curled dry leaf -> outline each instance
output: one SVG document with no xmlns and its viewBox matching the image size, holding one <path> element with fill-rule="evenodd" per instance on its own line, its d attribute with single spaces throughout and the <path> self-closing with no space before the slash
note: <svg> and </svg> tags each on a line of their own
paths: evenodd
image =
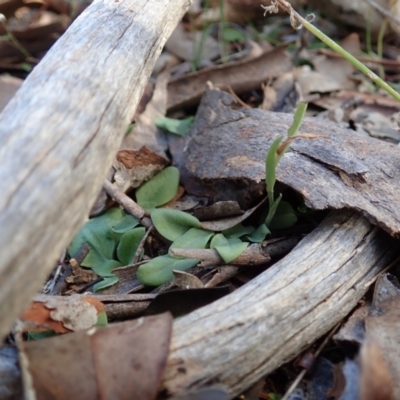
<svg viewBox="0 0 400 400">
<path fill-rule="evenodd" d="M 58 333 L 65 333 L 73 331 L 77 331 L 91 328 L 97 324 L 99 313 L 105 313 L 104 305 L 99 301 L 93 297 L 71 296 L 61 297 L 55 296 L 37 295 L 28 309 L 21 315 L 20 319 L 24 324 L 26 331 L 37 331 L 52 330 Z"/>
<path fill-rule="evenodd" d="M 25 352 L 28 359 L 29 371 L 33 379 L 33 385 L 38 399 L 77 400 L 130 400 L 134 399 L 151 400 L 155 398 L 167 358 L 171 333 L 172 319 L 169 313 L 156 316 L 144 318 L 103 328 L 77 332 L 34 342 L 24 343 Z"/>
<path fill-rule="evenodd" d="M 116 171 L 114 177 L 115 183 L 120 190 L 124 192 L 130 187 L 135 188 L 140 186 L 144 182 L 150 179 L 163 169 L 168 164 L 168 160 L 146 147 L 143 147 L 138 150 L 123 149 L 118 152 L 114 161 L 113 166 Z"/>
</svg>

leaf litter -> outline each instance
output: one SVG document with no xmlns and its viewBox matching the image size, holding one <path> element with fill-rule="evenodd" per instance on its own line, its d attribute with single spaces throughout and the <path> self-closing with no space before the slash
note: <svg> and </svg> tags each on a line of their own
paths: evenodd
<svg viewBox="0 0 400 400">
<path fill-rule="evenodd" d="M 155 229 L 146 237 L 146 228 L 129 211 L 109 206 L 113 199 L 102 198 L 104 213 L 89 220 L 72 242 L 68 253 L 72 258 L 84 242 L 89 246 L 89 254 L 73 266 L 75 275 L 67 277 L 74 290 L 91 290 L 96 307 L 82 297 L 74 302 L 74 296 L 35 301 L 21 318 L 38 330 L 49 329 L 61 333 L 93 327 L 104 311 L 116 321 L 169 310 L 175 316 L 186 314 L 234 290 L 287 252 L 300 240 L 301 236 L 283 234 L 283 241 L 296 240 L 275 253 L 270 246 L 286 230 L 305 222 L 314 227 L 323 217 L 310 209 L 353 208 L 393 235 L 398 235 L 396 166 L 398 147 L 368 140 L 368 136 L 383 138 L 397 145 L 400 139 L 398 125 L 399 104 L 379 93 L 366 91 L 366 82 L 345 62 L 323 49 L 311 49 L 311 39 L 300 33 L 296 39 L 303 41 L 295 65 L 288 55 L 290 47 L 282 26 L 281 45 L 274 47 L 265 43 L 275 41 L 267 26 L 260 27 L 257 36 L 250 26 L 236 26 L 231 23 L 260 17 L 258 1 L 226 0 L 224 21 L 218 8 L 202 9 L 192 16 L 195 26 L 205 28 L 198 31 L 184 20 L 169 41 L 166 51 L 186 62 L 187 67 L 153 75 L 153 96 L 145 95 L 141 107 L 146 110 L 135 116 L 135 125 L 125 138 L 110 175 L 122 196 L 131 196 L 143 210 L 143 215 L 151 215 L 150 223 Z M 370 306 L 356 319 L 366 324 L 364 333 L 348 333 L 360 349 L 359 361 L 351 361 L 343 349 L 337 357 L 319 358 L 308 390 L 311 397 L 327 375 L 342 376 L 347 383 L 341 386 L 335 381 L 321 387 L 341 398 L 351 392 L 349 384 L 360 386 L 360 398 L 397 398 L 399 391 L 396 379 L 398 375 L 396 294 L 391 300 Z M 144 323 L 140 347 L 130 345 L 132 338 L 124 339 L 117 349 L 108 350 L 103 339 L 89 345 L 86 334 L 74 339 L 75 332 L 55 338 L 60 344 L 28 343 L 27 352 L 38 391 L 48 389 L 52 381 L 46 382 L 54 357 L 62 358 L 57 346 L 68 346 L 70 353 L 67 364 L 74 370 L 77 351 L 100 361 L 92 373 L 78 369 L 69 382 L 81 382 L 80 375 L 89 383 L 78 398 L 95 398 L 99 391 L 106 393 L 103 398 L 125 398 L 121 392 L 122 380 L 108 387 L 96 387 L 94 381 L 111 373 L 102 363 L 108 357 L 117 357 L 130 347 L 137 349 L 143 363 L 155 378 L 151 382 L 136 374 L 135 385 L 143 384 L 143 398 L 154 398 L 162 371 L 158 365 L 165 363 L 171 324 L 164 319 L 161 327 L 153 328 L 160 334 L 164 331 L 159 358 L 153 365 L 148 350 L 158 341 L 150 336 L 152 329 Z M 17 18 L 9 20 L 12 33 L 33 57 L 29 59 L 7 42 L 0 42 L 0 68 L 24 76 L 53 42 L 52 36 L 64 31 L 71 16 L 85 6 L 59 2 L 45 2 L 57 12 L 44 10 L 38 19 L 33 9 L 18 11 L 18 5 L 11 11 L 0 1 L 0 12 Z M 263 198 L 264 160 L 270 137 L 290 126 L 289 118 L 275 112 L 293 112 L 298 101 L 307 99 L 321 119 L 321 124 L 306 119 L 302 131 L 323 135 L 318 140 L 296 139 L 278 167 L 278 180 L 285 199 L 278 207 L 274 224 L 266 226 L 262 204 L 256 205 Z M 371 53 L 361 55 L 360 32 L 352 32 L 342 41 L 353 54 L 387 70 L 387 77 L 395 82 L 398 65 L 385 62 Z M 285 391 L 286 380 L 267 377 L 256 394 L 263 398 L 274 398 Z M 185 212 L 162 207 L 177 197 L 179 182 L 193 199 Z M 375 10 L 371 17 L 371 34 L 376 36 L 382 15 Z M 155 291 L 154 298 L 127 298 L 129 291 Z M 122 328 L 106 328 L 111 342 L 130 328 Z M 344 128 L 357 128 L 352 138 L 341 139 Z M 230 94 L 207 89 L 206 81 Z M 347 25 L 346 15 L 336 13 L 333 17 Z M 207 29 L 210 18 L 223 29 Z M 286 365 L 276 372 L 285 371 L 293 375 L 293 366 Z M 50 358 L 42 366 L 34 364 L 44 355 Z M 76 396 L 66 384 L 65 398 Z M 364 13 L 356 8 L 355 26 Z M 319 2 L 309 1 L 317 11 L 324 6 Z M 95 273 L 78 284 L 85 271 Z M 4 106 L 10 96 L 0 89 Z M 1 75 L 1 85 L 8 85 L 8 77 Z M 261 265 L 257 271 L 248 273 L 251 265 Z M 124 378 L 127 367 L 120 370 L 119 379 Z M 208 207 L 209 218 L 199 217 Z M 336 363 L 338 357 L 345 361 L 343 365 Z M 193 51 L 200 42 L 205 47 Z M 220 201 L 220 211 L 212 210 Z M 233 211 L 227 205 L 235 200 Z M 94 284 L 93 276 L 103 279 Z M 167 132 L 182 136 L 172 138 Z M 104 296 L 115 296 L 107 302 Z M 385 160 L 377 156 L 386 153 Z M 390 29 L 397 30 L 392 21 Z"/>
</svg>

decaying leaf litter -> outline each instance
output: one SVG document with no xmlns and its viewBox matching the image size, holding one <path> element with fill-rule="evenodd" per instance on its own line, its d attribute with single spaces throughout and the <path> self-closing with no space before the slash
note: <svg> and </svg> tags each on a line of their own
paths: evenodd
<svg viewBox="0 0 400 400">
<path fill-rule="evenodd" d="M 208 55 L 193 56 L 189 30 L 210 24 L 213 8 L 196 11 L 180 25 L 164 53 L 165 65 L 177 64 L 172 71 L 158 75 L 152 98 L 126 137 L 114 164 L 105 191 L 97 203 L 93 214 L 101 214 L 88 222 L 69 247 L 69 266 L 60 260 L 62 275 L 53 281 L 52 295 L 94 289 L 110 318 L 117 320 L 174 309 L 173 316 L 183 315 L 222 296 L 247 282 L 262 269 L 291 250 L 324 217 L 310 209 L 353 209 L 393 236 L 398 236 L 397 197 L 398 103 L 380 93 L 371 93 L 366 79 L 357 74 L 351 66 L 325 49 L 310 50 L 312 41 L 306 34 L 300 34 L 303 46 L 295 64 L 289 54 L 291 44 L 286 43 L 273 48 L 250 30 L 234 24 L 243 21 L 243 5 L 238 1 L 227 1 L 220 26 L 200 37 L 200 42 L 207 41 L 208 45 L 196 52 L 209 51 Z M 375 397 L 400 398 L 396 380 L 398 364 L 396 336 L 389 338 L 396 325 L 396 277 L 388 274 L 380 276 L 371 305 L 357 310 L 365 321 L 366 331 L 357 332 L 361 359 L 353 359 L 344 351 L 318 359 L 316 370 L 296 393 L 302 398 L 345 397 L 360 383 L 360 398 L 368 398 L 373 387 Z M 352 305 L 340 319 L 323 324 L 298 348 L 294 348 L 272 362 L 273 367 L 256 372 L 243 387 L 234 384 L 236 377 L 224 378 L 215 370 L 215 376 L 228 387 L 228 394 L 237 394 L 261 377 L 263 382 L 256 396 L 275 398 L 292 379 L 294 369 L 289 364 L 274 372 L 289 375 L 284 379 L 263 376 L 294 356 L 345 317 L 373 283 L 378 271 L 397 257 L 396 242 L 359 217 L 358 223 L 368 228 L 364 237 L 374 238 L 374 253 L 382 252 L 382 258 L 353 284 L 367 278 L 352 300 Z M 305 135 L 296 139 L 277 167 L 278 192 L 284 196 L 272 225 L 265 225 L 265 155 L 276 135 L 285 134 L 292 122 L 294 110 L 300 99 L 325 110 L 318 115 L 333 122 L 305 118 L 301 131 Z M 164 385 L 172 394 L 195 386 L 196 368 L 188 356 L 179 347 L 179 327 L 164 377 Z M 69 331 L 67 326 L 60 325 L 55 299 L 47 300 L 45 309 L 50 322 L 43 321 L 38 313 L 29 317 L 30 323 L 40 330 Z M 20 352 L 34 361 L 57 347 L 56 341 L 42 341 L 40 346 L 20 344 Z M 396 59 L 388 65 L 371 53 L 361 57 L 396 83 Z M 85 387 L 85 399 L 101 391 L 108 398 L 124 397 L 118 390 L 125 385 L 120 373 L 121 381 L 111 388 Z M 360 37 L 353 33 L 342 41 L 344 47 L 355 56 L 361 55 Z M 51 372 L 38 366 L 34 371 L 45 376 L 34 378 L 34 389 L 48 391 L 47 378 Z M 16 57 L 5 61 L 1 68 L 25 72 L 29 67 Z M 81 351 L 82 340 L 72 334 L 57 338 L 61 343 L 68 337 L 80 344 L 70 346 L 76 352 Z M 84 306 L 92 317 L 92 326 L 103 322 L 95 316 L 105 311 Z M 102 378 L 110 370 L 98 360 L 95 376 Z M 381 303 L 375 299 L 379 290 L 392 294 Z M 189 56 L 181 46 L 185 33 L 189 38 Z M 96 349 L 95 357 L 108 359 L 102 345 Z M 371 22 L 369 42 L 380 32 Z M 177 354 L 182 354 L 183 365 L 173 366 Z M 145 392 L 157 385 L 157 380 L 143 385 Z M 367 135 L 385 139 L 393 144 L 369 139 Z M 201 103 L 193 123 L 194 110 L 203 94 Z M 337 227 L 349 216 L 338 215 Z M 346 385 L 338 385 L 339 375 L 345 377 Z M 332 287 L 343 278 L 337 272 Z M 185 370 L 186 376 L 175 377 L 176 371 Z M 209 65 L 220 55 L 222 64 Z M 125 210 L 112 206 L 112 197 Z M 139 206 L 123 193 L 128 190 Z M 286 111 L 292 114 L 275 114 L 267 111 Z M 165 130 L 184 137 L 166 136 Z M 166 363 L 165 347 L 159 352 Z M 165 342 L 169 341 L 169 330 L 165 328 Z M 390 29 L 396 30 L 396 24 L 390 21 Z M 14 34 L 22 44 L 23 35 Z M 4 79 L 5 85 L 10 88 L 10 79 Z M 176 325 L 187 325 L 190 318 Z M 148 372 L 155 374 L 148 361 Z M 378 329 L 390 332 L 385 337 Z M 371 20 L 382 18 L 379 12 Z M 71 350 L 70 363 L 76 357 Z M 303 58 L 309 65 L 300 66 Z M 167 167 L 171 155 L 173 166 Z M 151 294 L 147 286 L 156 287 Z M 397 11 L 393 2 L 390 12 Z M 226 287 L 213 288 L 228 282 Z M 177 287 L 184 291 L 169 291 Z M 144 294 L 129 294 L 141 290 Z"/>
</svg>

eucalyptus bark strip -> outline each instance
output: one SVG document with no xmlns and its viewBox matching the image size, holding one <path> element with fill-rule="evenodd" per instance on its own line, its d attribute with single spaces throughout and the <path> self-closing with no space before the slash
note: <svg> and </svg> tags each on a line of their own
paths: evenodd
<svg viewBox="0 0 400 400">
<path fill-rule="evenodd" d="M 166 40 L 190 4 L 190 0 L 96 0 L 79 16 L 28 77 L 15 96 L 0 115 L 0 253 L 0 338 L 4 338 L 10 329 L 14 320 L 24 309 L 33 295 L 41 286 L 63 248 L 67 246 L 76 232 L 83 223 L 101 187 L 153 68 Z"/>
<path fill-rule="evenodd" d="M 291 359 L 338 323 L 353 309 L 368 289 L 365 284 L 398 256 L 400 251 L 396 240 L 374 226 L 359 214 L 351 211 L 338 211 L 332 213 L 315 231 L 302 240 L 291 253 L 254 279 L 233 293 L 174 322 L 172 343 L 163 386 L 171 393 L 197 388 L 210 384 L 219 385 L 227 389 L 231 398 L 237 395 L 267 374 Z"/>
</svg>

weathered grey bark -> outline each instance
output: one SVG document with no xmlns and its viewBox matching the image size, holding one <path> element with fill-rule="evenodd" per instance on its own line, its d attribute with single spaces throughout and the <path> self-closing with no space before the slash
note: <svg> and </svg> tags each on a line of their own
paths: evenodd
<svg viewBox="0 0 400 400">
<path fill-rule="evenodd" d="M 381 227 L 391 234 L 400 237 L 400 151 L 399 147 L 341 127 L 329 121 L 305 117 L 299 133 L 308 134 L 308 138 L 300 136 L 293 141 L 288 152 L 280 161 L 277 168 L 277 180 L 301 194 L 305 201 L 305 205 L 313 209 L 336 209 L 349 208 L 361 212 L 373 223 Z M 293 115 L 239 107 L 228 93 L 209 90 L 203 97 L 193 128 L 184 138 L 172 139 L 170 148 L 174 163 L 181 171 L 182 182 L 189 193 L 212 197 L 217 200 L 235 200 L 245 206 L 265 191 L 265 156 L 272 142 L 278 136 L 287 137 L 287 130 L 293 122 Z M 275 188 L 278 192 L 283 188 Z"/>
<path fill-rule="evenodd" d="M 166 40 L 190 4 L 190 0 L 96 0 L 73 24 L 30 75 L 19 91 L 0 116 L 0 289 L 0 339 L 6 335 L 15 319 L 40 287 L 61 251 L 69 242 L 84 220 L 99 191 L 156 60 Z"/>
<path fill-rule="evenodd" d="M 208 384 L 225 386 L 232 398 L 265 375 L 293 357 L 345 317 L 361 298 L 368 288 L 366 284 L 400 253 L 396 241 L 372 225 L 359 214 L 349 211 L 339 211 L 333 213 L 312 233 L 305 238 L 288 256 L 232 294 L 221 299 L 182 318 L 174 323 L 173 338 L 164 383 L 169 392 L 176 393 L 182 390 L 201 387 Z"/>
</svg>

